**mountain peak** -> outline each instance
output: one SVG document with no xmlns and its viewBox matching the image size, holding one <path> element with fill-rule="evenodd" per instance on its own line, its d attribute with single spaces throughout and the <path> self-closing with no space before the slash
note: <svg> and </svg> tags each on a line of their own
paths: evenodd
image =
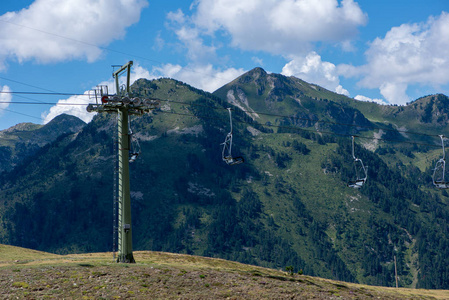
<svg viewBox="0 0 449 300">
<path fill-rule="evenodd" d="M 59 115 L 54 118 L 48 123 L 44 126 L 51 125 L 57 125 L 59 126 L 65 124 L 73 125 L 78 126 L 84 126 L 86 123 L 77 117 L 72 115 L 66 114 L 63 114 Z"/>
<path fill-rule="evenodd" d="M 52 140 L 56 139 L 59 135 L 64 134 L 71 132 L 76 132 L 86 125 L 86 123 L 77 117 L 72 115 L 65 114 L 61 114 L 56 117 L 46 124 L 34 132 L 34 136 L 37 142 L 42 143 L 45 139 Z"/>
<path fill-rule="evenodd" d="M 254 68 L 248 72 L 246 73 L 251 74 L 266 75 L 267 73 L 263 68 L 259 67 L 256 67 Z"/>
<path fill-rule="evenodd" d="M 243 74 L 227 85 L 232 84 L 243 84 L 243 85 L 254 82 L 257 82 L 261 80 L 264 81 L 266 80 L 268 74 L 264 69 L 260 67 L 257 67 Z"/>
</svg>

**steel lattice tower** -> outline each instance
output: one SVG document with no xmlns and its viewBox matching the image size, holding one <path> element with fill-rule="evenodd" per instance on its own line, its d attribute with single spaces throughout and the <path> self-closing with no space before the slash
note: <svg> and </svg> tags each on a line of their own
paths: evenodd
<svg viewBox="0 0 449 300">
<path fill-rule="evenodd" d="M 149 112 L 159 106 L 159 101 L 148 99 L 132 98 L 130 91 L 130 72 L 133 61 L 129 62 L 113 73 L 116 87 L 116 95 L 107 95 L 107 89 L 101 88 L 95 91 L 96 104 L 89 104 L 87 108 L 87 112 L 112 113 L 117 113 L 118 138 L 118 236 L 118 253 L 117 262 L 128 263 L 135 263 L 132 250 L 132 233 L 131 210 L 130 187 L 129 162 L 130 147 L 129 118 L 129 114 L 142 115 Z M 125 89 L 120 90 L 119 79 L 120 74 L 125 71 L 127 72 L 127 79 Z M 99 97 L 101 101 L 97 101 Z"/>
</svg>

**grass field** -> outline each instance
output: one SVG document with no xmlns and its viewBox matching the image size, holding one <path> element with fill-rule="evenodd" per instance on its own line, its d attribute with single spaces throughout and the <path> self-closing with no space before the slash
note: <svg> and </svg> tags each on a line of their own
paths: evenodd
<svg viewBox="0 0 449 300">
<path fill-rule="evenodd" d="M 113 261 L 112 253 L 99 253 L 72 255 L 57 255 L 0 244 L 0 287 L 2 299 L 125 299 L 305 299 L 449 299 L 449 291 L 409 289 L 399 289 L 369 286 L 329 280 L 237 263 L 219 259 L 168 253 L 144 251 L 134 252 L 137 264 L 118 264 Z"/>
</svg>

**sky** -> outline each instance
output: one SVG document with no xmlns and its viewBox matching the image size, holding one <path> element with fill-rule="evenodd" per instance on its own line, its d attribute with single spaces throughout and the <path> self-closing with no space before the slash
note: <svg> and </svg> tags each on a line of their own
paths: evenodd
<svg viewBox="0 0 449 300">
<path fill-rule="evenodd" d="M 445 0 L 319 0 L 52 0 L 1 0 L 0 6 L 0 131 L 22 122 L 45 124 L 60 113 L 70 113 L 89 123 L 94 113 L 87 113 L 84 104 L 94 101 L 88 97 L 89 91 L 99 85 L 108 85 L 110 93 L 114 93 L 112 73 L 113 67 L 133 60 L 132 79 L 168 77 L 185 82 L 197 88 L 212 92 L 246 72 L 260 66 L 268 72 L 297 77 L 360 101 L 372 101 L 382 104 L 404 105 L 423 96 L 439 93 L 449 95 L 449 1 Z"/>
</svg>

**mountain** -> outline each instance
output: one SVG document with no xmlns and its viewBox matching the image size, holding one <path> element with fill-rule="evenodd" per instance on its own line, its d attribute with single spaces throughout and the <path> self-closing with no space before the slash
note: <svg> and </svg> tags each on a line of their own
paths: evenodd
<svg viewBox="0 0 449 300">
<path fill-rule="evenodd" d="M 415 130 L 419 132 L 432 134 L 436 131 L 447 136 L 449 133 L 447 126 L 449 125 L 448 119 L 449 107 L 449 98 L 445 95 L 439 94 L 422 97 L 404 106 L 389 106 L 377 105 L 373 103 L 358 101 L 353 101 L 353 106 L 363 112 L 367 117 L 379 120 L 383 123 L 387 122 L 393 124 L 395 128 L 408 127 L 403 129 L 414 131 Z"/>
<path fill-rule="evenodd" d="M 288 77 L 278 74 L 269 74 L 260 68 L 255 68 L 214 92 L 214 95 L 243 110 L 253 119 L 262 124 L 267 124 L 285 126 L 293 125 L 307 128 L 316 123 L 316 130 L 330 130 L 336 133 L 349 134 L 357 131 L 357 127 L 341 126 L 337 123 L 357 125 L 361 128 L 372 125 L 358 109 L 353 108 L 350 104 L 343 101 L 346 97 L 333 93 L 315 85 L 309 84 L 295 77 Z"/>
<path fill-rule="evenodd" d="M 448 288 L 449 264 L 445 263 L 449 253 L 447 232 L 449 213 L 447 192 L 436 190 L 432 184 L 432 169 L 442 154 L 438 134 L 445 134 L 447 96 L 434 95 L 421 98 L 403 107 L 387 106 L 357 101 L 295 78 L 268 73 L 257 67 L 211 94 L 172 79 L 138 80 L 132 86 L 132 94 L 161 100 L 160 108 L 142 117 L 131 117 L 130 126 L 143 151 L 137 161 L 131 164 L 131 188 L 134 249 L 164 251 L 216 257 L 278 269 L 291 268 L 309 275 L 374 285 L 395 286 L 395 260 L 401 287 Z M 10 170 L 0 172 L 0 242 L 55 253 L 70 253 L 110 251 L 113 247 L 114 141 L 117 136 L 116 115 L 103 113 L 76 132 L 62 134 Z M 354 177 L 351 135 L 355 135 L 355 155 L 368 166 L 368 180 L 360 190 L 348 188 L 346 183 Z M 245 163 L 229 167 L 222 159 L 222 144 L 231 129 L 228 108 L 232 107 L 233 136 L 232 155 L 244 157 Z M 412 130 L 427 135 L 413 135 Z"/>
<path fill-rule="evenodd" d="M 71 132 L 77 132 L 86 124 L 82 121 L 74 116 L 64 114 L 56 117 L 46 125 L 38 125 L 30 123 L 21 123 L 0 132 L 0 172 L 5 171 L 10 171 L 15 166 L 19 164 L 24 159 L 32 155 L 42 147 L 52 142 L 62 135 Z"/>
<path fill-rule="evenodd" d="M 317 130 L 330 129 L 333 133 L 354 134 L 371 129 L 397 130 L 435 134 L 435 130 L 444 135 L 449 135 L 448 123 L 449 109 L 449 98 L 441 94 L 425 96 L 412 102 L 405 106 L 389 105 L 379 105 L 373 102 L 358 101 L 340 94 L 334 93 L 319 86 L 308 83 L 292 76 L 288 77 L 278 74 L 269 74 L 260 68 L 255 68 L 215 91 L 213 94 L 242 109 L 252 118 L 262 123 L 297 125 L 304 127 L 309 127 L 314 123 Z M 259 113 L 251 113 L 255 110 Z"/>
</svg>

